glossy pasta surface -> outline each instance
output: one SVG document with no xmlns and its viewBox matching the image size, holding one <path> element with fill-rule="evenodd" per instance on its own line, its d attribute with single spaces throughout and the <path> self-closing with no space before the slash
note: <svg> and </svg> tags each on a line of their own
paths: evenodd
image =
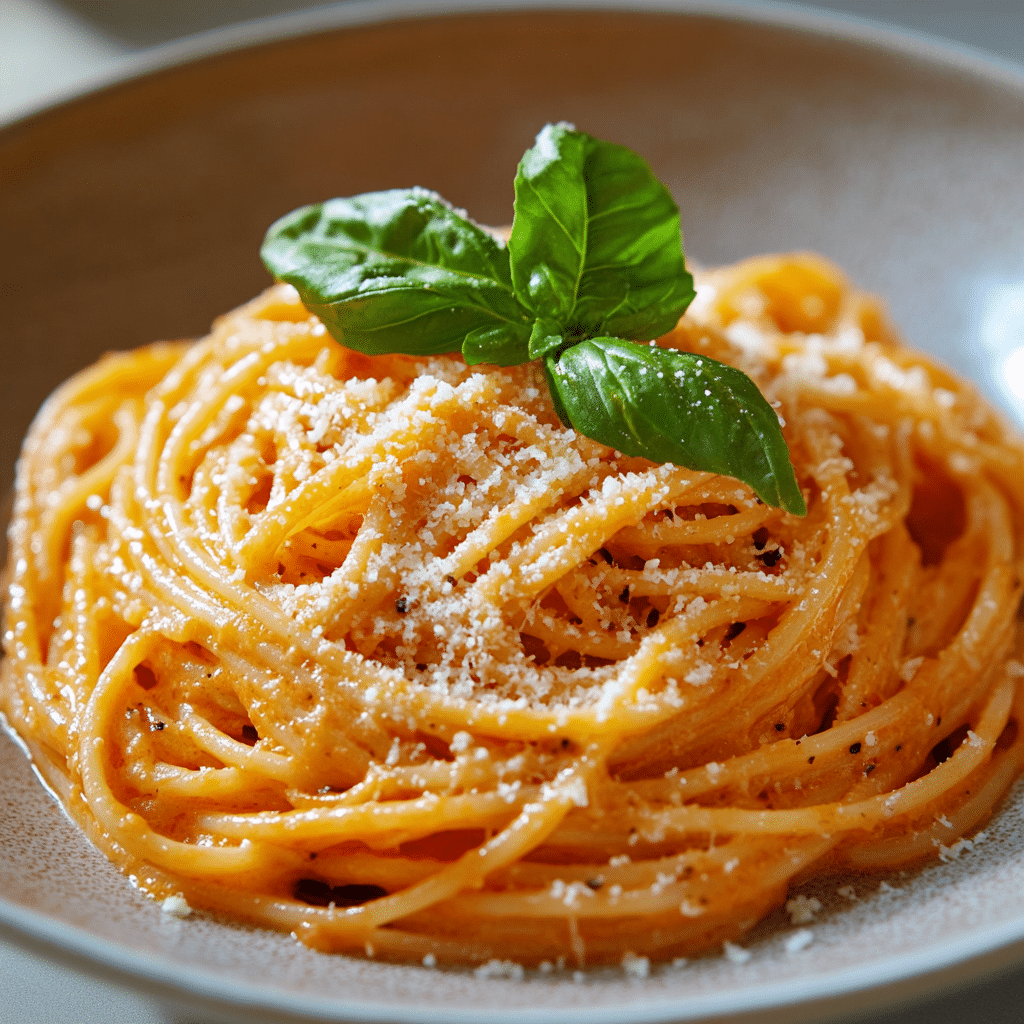
<svg viewBox="0 0 1024 1024">
<path fill-rule="evenodd" d="M 58 796 L 98 847 L 149 892 L 291 932 L 318 949 L 438 962 L 619 963 L 625 954 L 664 959 L 739 938 L 808 874 L 893 867 L 936 856 L 982 825 L 1024 766 L 1021 580 L 1024 575 L 1024 446 L 970 386 L 896 340 L 878 306 L 817 257 L 762 257 L 698 276 L 699 296 L 676 330 L 657 343 L 705 354 L 746 370 L 779 412 L 809 513 L 800 519 L 765 505 L 736 480 L 625 457 L 560 425 L 537 367 L 467 368 L 459 358 L 363 357 L 336 344 L 282 285 L 220 320 L 205 340 L 109 356 L 60 388 L 36 417 L 20 462 L 10 548 L 0 706 Z"/>
</svg>

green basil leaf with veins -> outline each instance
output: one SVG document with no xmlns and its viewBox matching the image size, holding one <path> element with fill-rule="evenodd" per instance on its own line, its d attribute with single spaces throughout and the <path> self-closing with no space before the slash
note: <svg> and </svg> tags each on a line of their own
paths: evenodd
<svg viewBox="0 0 1024 1024">
<path fill-rule="evenodd" d="M 528 355 L 531 360 L 543 359 L 549 355 L 555 354 L 573 342 L 567 342 L 561 334 L 557 323 L 542 317 L 534 321 L 528 345 Z"/>
<path fill-rule="evenodd" d="M 536 315 L 556 320 L 568 340 L 604 334 L 639 339 L 651 339 L 672 329 L 695 294 L 692 277 L 685 268 L 678 208 L 664 185 L 659 182 L 644 159 L 625 147 L 598 140 L 565 124 L 547 125 L 521 160 L 515 181 L 515 211 L 509 246 L 513 282 L 518 299 Z"/>
<path fill-rule="evenodd" d="M 462 344 L 462 354 L 467 365 L 486 363 L 504 366 L 514 366 L 530 361 L 528 350 L 529 331 L 511 331 L 503 324 L 481 326 L 467 335 Z"/>
<path fill-rule="evenodd" d="M 270 226 L 260 254 L 274 277 L 295 286 L 306 308 L 319 317 L 333 337 L 346 346 L 370 354 L 397 352 L 420 355 L 459 351 L 467 338 L 473 338 L 473 361 L 518 362 L 525 358 L 532 319 L 514 296 L 507 250 L 485 231 L 459 214 L 437 194 L 415 187 L 370 193 L 300 208 Z"/>
<path fill-rule="evenodd" d="M 806 506 L 799 488 L 777 416 L 752 380 L 742 371 L 704 356 L 603 337 L 583 341 L 545 360 L 548 381 L 557 404 L 577 431 L 629 455 L 734 477 L 748 484 L 763 501 L 797 515 L 806 515 Z"/>
</svg>

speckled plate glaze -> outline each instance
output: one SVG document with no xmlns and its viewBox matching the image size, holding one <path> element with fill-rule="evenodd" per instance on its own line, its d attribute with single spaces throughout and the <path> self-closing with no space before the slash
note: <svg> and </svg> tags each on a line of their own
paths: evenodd
<svg viewBox="0 0 1024 1024">
<path fill-rule="evenodd" d="M 285 210 L 328 196 L 417 183 L 433 187 L 485 223 L 509 221 L 514 164 L 543 122 L 563 119 L 643 152 L 680 202 L 689 253 L 709 264 L 763 251 L 811 248 L 833 259 L 859 284 L 883 294 L 907 340 L 942 357 L 1017 414 L 1024 395 L 1024 76 L 975 55 L 845 22 L 789 12 L 770 17 L 727 4 L 653 2 L 541 11 L 522 3 L 410 3 L 355 3 L 199 40 L 142 58 L 131 76 L 0 130 L 0 218 L 16 243 L 0 250 L 0 293 L 5 399 L 0 415 L 0 486 L 8 486 L 20 437 L 45 393 L 104 350 L 203 332 L 215 315 L 249 298 L 267 283 L 256 253 L 265 226 Z M 748 937 L 744 963 L 715 953 L 640 979 L 616 970 L 493 978 L 315 954 L 284 936 L 197 914 L 184 921 L 164 915 L 87 844 L 41 787 L 16 744 L 0 735 L 0 928 L 24 942 L 134 986 L 222 1017 L 416 1024 L 517 1021 L 598 1024 L 710 1020 L 796 1022 L 905 997 L 1024 961 L 1024 789 L 1019 785 L 982 840 L 955 860 L 892 876 L 826 880 L 799 890 L 824 904 L 802 949 L 786 916 L 777 913 Z"/>
</svg>

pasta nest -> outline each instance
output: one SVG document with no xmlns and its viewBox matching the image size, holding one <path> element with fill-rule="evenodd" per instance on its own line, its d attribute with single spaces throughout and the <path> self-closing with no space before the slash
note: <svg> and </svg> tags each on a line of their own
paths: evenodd
<svg viewBox="0 0 1024 1024">
<path fill-rule="evenodd" d="M 1020 439 L 962 380 L 899 343 L 878 305 L 815 256 L 761 257 L 698 276 L 698 298 L 676 330 L 656 342 L 734 364 L 750 374 L 779 413 L 809 512 L 801 519 L 761 503 L 742 482 L 622 455 L 560 424 L 538 367 L 468 368 L 459 357 L 364 356 L 339 346 L 283 285 L 219 320 L 207 339 L 108 356 L 58 389 L 33 424 L 20 464 L 9 562 L 2 706 L 45 777 L 94 842 L 149 892 L 289 931 L 316 948 L 455 962 L 604 962 L 690 953 L 740 936 L 810 874 L 891 867 L 929 857 L 982 823 L 1023 768 L 1020 606 L 1024 461 Z"/>
</svg>

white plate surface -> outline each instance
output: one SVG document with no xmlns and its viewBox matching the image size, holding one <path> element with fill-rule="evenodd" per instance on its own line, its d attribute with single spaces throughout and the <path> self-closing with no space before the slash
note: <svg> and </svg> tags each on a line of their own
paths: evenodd
<svg viewBox="0 0 1024 1024">
<path fill-rule="evenodd" d="M 899 875 L 854 879 L 855 901 L 835 891 L 850 879 L 818 881 L 799 890 L 822 901 L 811 944 L 795 953 L 786 950 L 795 928 L 777 913 L 744 942 L 752 957 L 740 964 L 713 953 L 681 967 L 658 967 L 643 981 L 614 970 L 510 979 L 477 977 L 470 971 L 437 971 L 314 954 L 283 936 L 197 915 L 185 922 L 166 917 L 88 845 L 39 786 L 16 746 L 0 736 L 0 927 L 22 943 L 173 1002 L 198 1006 L 217 1016 L 258 1013 L 261 1020 L 306 1019 L 429 1024 L 516 1021 L 599 1024 L 710 1020 L 800 1021 L 865 1008 L 935 990 L 1004 967 L 1024 964 L 1024 787 L 1019 786 L 979 843 L 960 858 Z M 822 45 L 869 55 L 902 89 L 884 109 L 870 110 L 870 101 L 836 86 L 825 101 L 861 117 L 821 127 L 824 150 L 862 156 L 830 168 L 809 147 L 804 164 L 791 151 L 763 170 L 764 190 L 751 189 L 726 202 L 705 179 L 692 185 L 675 177 L 673 138 L 658 153 L 682 207 L 691 247 L 713 261 L 766 247 L 814 247 L 828 252 L 869 286 L 890 294 L 897 319 L 916 344 L 936 349 L 1011 409 L 1021 405 L 1024 343 L 1024 196 L 1020 183 L 995 195 L 1003 165 L 1024 166 L 1024 79 L 1012 69 L 924 41 L 792 12 L 769 18 L 790 59 L 804 47 L 820 65 Z M 201 41 L 141 59 L 136 71 L 325 27 L 454 7 L 425 1 L 400 5 L 359 4 Z M 648 9 L 725 12 L 726 29 L 765 15 L 725 4 L 648 3 Z M 897 219 L 895 242 L 880 239 L 864 204 L 870 194 Z M 800 136 L 791 95 L 779 126 L 784 140 L 810 146 L 814 132 Z M 928 296 L 957 296 L 956 314 L 936 330 Z M 965 185 L 960 206 L 944 208 L 958 175 Z M 972 103 L 989 119 L 955 125 Z M 972 254 L 958 266 L 948 256 L 960 244 Z M 950 236 L 943 250 L 929 205 Z M 819 186 L 830 175 L 840 193 L 831 196 Z M 922 93 L 921 77 L 940 83 L 939 91 Z M 1003 108 L 1011 112 L 1004 136 L 997 131 Z M 710 224 L 697 219 L 702 204 L 714 213 Z M 736 202 L 752 204 L 748 217 L 735 212 Z M 810 98 L 805 114 L 822 116 Z M 738 163 L 752 157 L 738 144 Z M 588 96 L 573 101 L 587 110 Z"/>
</svg>

